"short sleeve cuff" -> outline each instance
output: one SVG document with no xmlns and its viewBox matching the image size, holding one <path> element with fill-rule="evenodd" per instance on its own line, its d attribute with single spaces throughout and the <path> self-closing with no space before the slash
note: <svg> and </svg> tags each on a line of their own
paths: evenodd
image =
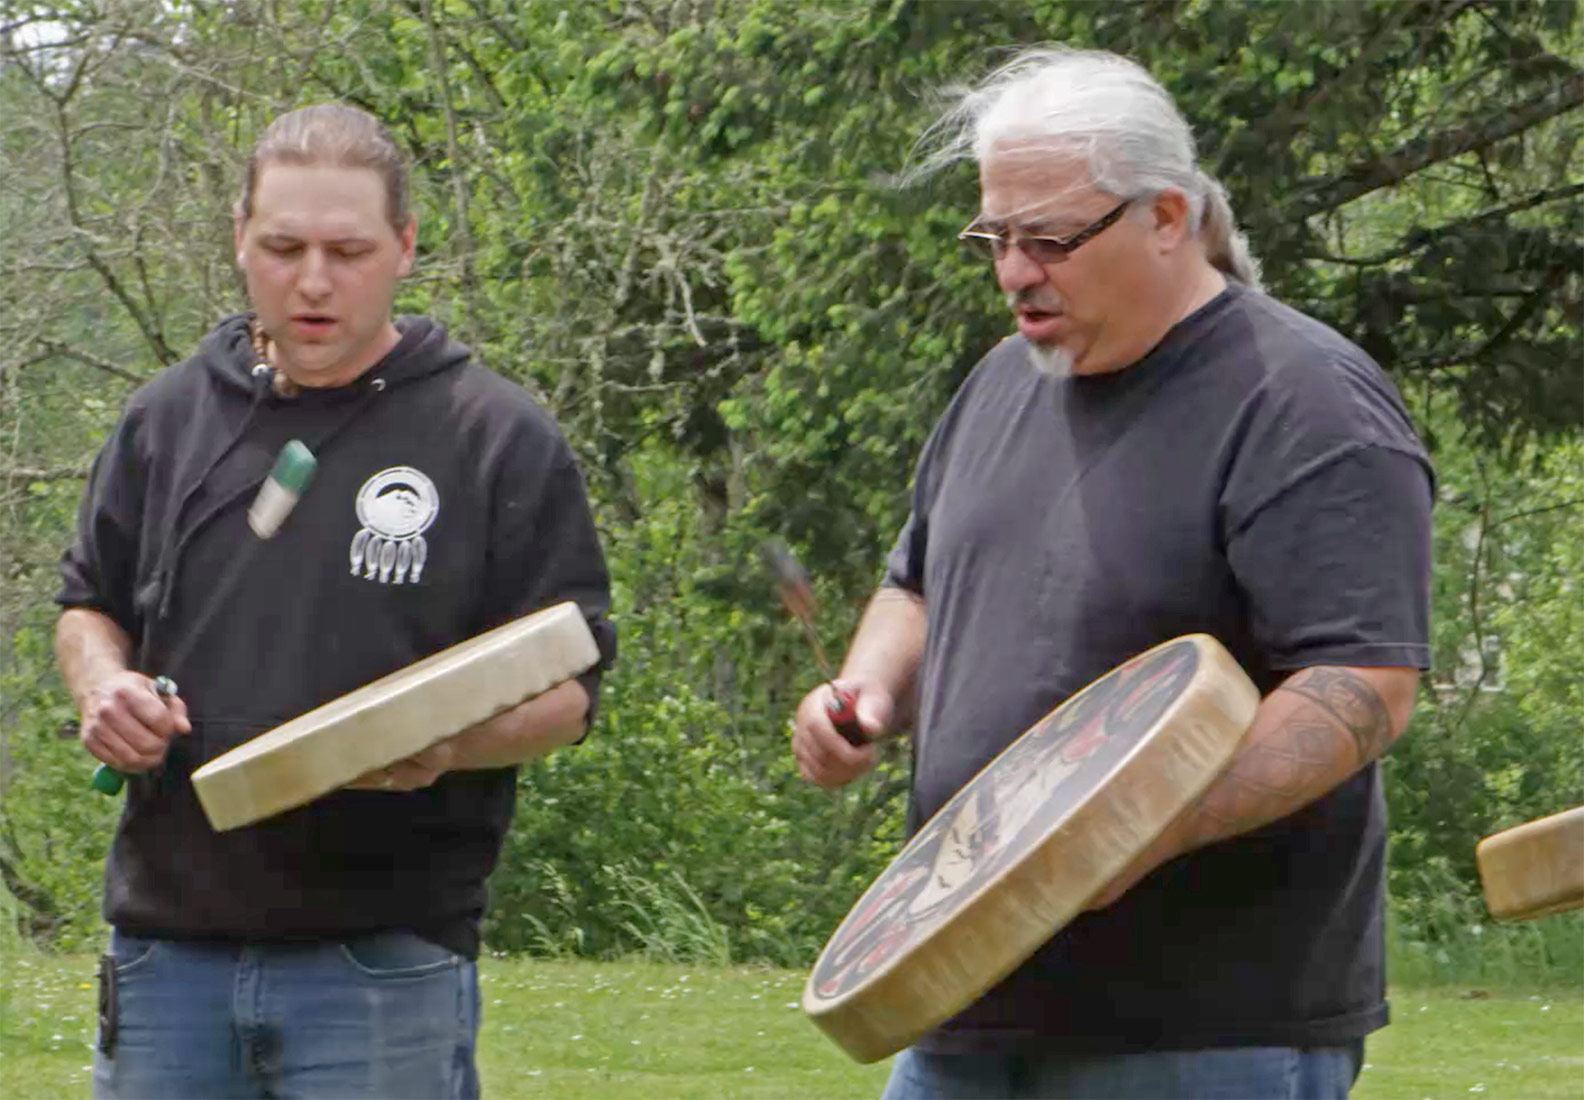
<svg viewBox="0 0 1584 1100">
<path fill-rule="evenodd" d="M 1431 648 L 1426 644 L 1389 642 L 1375 643 L 1354 642 L 1310 647 L 1297 652 L 1271 654 L 1270 666 L 1273 670 L 1290 671 L 1319 666 L 1372 668 L 1381 667 L 1411 667 L 1425 671 L 1431 668 Z"/>
</svg>

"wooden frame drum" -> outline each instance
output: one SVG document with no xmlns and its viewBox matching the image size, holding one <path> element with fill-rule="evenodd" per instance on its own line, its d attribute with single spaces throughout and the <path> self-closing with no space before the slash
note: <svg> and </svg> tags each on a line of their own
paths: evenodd
<svg viewBox="0 0 1584 1100">
<path fill-rule="evenodd" d="M 1584 907 L 1584 806 L 1519 825 L 1484 838 L 1476 845 L 1476 859 L 1488 910 L 1497 921 L 1519 921 Z"/>
<path fill-rule="evenodd" d="M 425 658 L 283 724 L 214 759 L 193 773 L 192 782 L 203 809 L 216 832 L 240 827 L 302 805 L 532 698 L 596 665 L 599 649 L 578 605 L 568 601 L 508 623 Z"/>
<path fill-rule="evenodd" d="M 1033 954 L 1150 845 L 1224 770 L 1253 720 L 1261 695 L 1221 644 L 1206 635 L 1190 635 L 1162 644 L 1110 672 L 1058 707 L 1002 752 L 925 824 L 860 899 L 829 941 L 808 980 L 801 1003 L 812 1021 L 860 1063 L 883 1059 L 961 1011 Z"/>
</svg>

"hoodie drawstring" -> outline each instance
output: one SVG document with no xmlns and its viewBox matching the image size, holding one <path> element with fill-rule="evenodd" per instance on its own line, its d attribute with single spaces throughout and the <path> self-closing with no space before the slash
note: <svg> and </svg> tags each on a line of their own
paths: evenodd
<svg viewBox="0 0 1584 1100">
<path fill-rule="evenodd" d="M 269 473 L 266 468 L 264 476 L 243 486 L 215 503 L 169 544 L 157 568 L 161 592 L 156 619 L 163 620 L 170 614 L 181 557 L 191 540 L 217 516 L 240 500 L 256 492 Z M 216 457 L 208 463 L 181 498 L 172 527 L 172 531 L 180 529 L 180 521 L 189 503 L 212 473 L 243 439 L 272 388 L 271 372 L 254 368 L 253 375 L 263 384 L 257 385 L 246 416 Z M 339 420 L 306 444 L 316 457 L 386 390 L 384 378 L 374 377 L 364 385 L 362 395 Z"/>
<path fill-rule="evenodd" d="M 248 410 L 242 421 L 213 459 L 202 469 L 182 495 L 168 531 L 170 532 L 156 568 L 156 574 L 160 588 L 160 598 L 156 618 L 165 619 L 171 608 L 176 566 L 184 549 L 192 534 L 206 523 L 215 513 L 213 509 L 178 538 L 175 533 L 181 530 L 181 521 L 191 501 L 214 470 L 235 448 L 250 427 L 269 391 L 269 379 L 256 369 L 253 373 L 255 384 Z M 262 387 L 256 383 L 261 377 L 263 381 Z"/>
</svg>

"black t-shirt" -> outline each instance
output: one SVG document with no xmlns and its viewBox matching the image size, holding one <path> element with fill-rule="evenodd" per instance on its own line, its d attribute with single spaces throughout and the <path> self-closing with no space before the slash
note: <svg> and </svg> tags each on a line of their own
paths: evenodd
<svg viewBox="0 0 1584 1100">
<path fill-rule="evenodd" d="M 1427 667 L 1432 471 L 1395 389 L 1366 354 L 1331 330 L 1257 292 L 1235 285 L 1173 328 L 1143 360 L 1113 375 L 1057 378 L 1036 371 L 1022 337 L 1006 340 L 977 366 L 931 435 L 918 465 L 912 513 L 888 561 L 886 583 L 922 593 L 928 612 L 910 823 L 916 828 L 1024 730 L 1076 691 L 1132 656 L 1180 634 L 1207 632 L 1227 646 L 1263 693 L 1295 669 L 1316 665 Z M 1336 1044 L 1385 1024 L 1382 928 L 1385 810 L 1374 764 L 1289 818 L 1169 862 L 1107 910 L 1078 917 L 1018 971 L 920 1044 L 939 1051 Z"/>
</svg>

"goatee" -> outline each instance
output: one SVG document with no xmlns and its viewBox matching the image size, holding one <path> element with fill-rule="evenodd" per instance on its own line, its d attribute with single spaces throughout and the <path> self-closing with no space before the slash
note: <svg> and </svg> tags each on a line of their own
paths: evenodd
<svg viewBox="0 0 1584 1100">
<path fill-rule="evenodd" d="M 1028 352 L 1030 363 L 1042 374 L 1048 377 L 1059 379 L 1068 377 L 1072 372 L 1073 358 L 1070 352 L 1058 346 L 1045 347 L 1029 341 Z"/>
</svg>

